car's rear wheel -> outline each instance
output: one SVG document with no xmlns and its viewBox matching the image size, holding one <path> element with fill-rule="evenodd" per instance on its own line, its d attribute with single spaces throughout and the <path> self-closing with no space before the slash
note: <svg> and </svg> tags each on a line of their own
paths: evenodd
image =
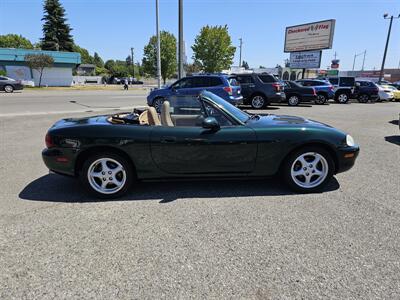
<svg viewBox="0 0 400 300">
<path fill-rule="evenodd" d="M 338 103 L 342 104 L 346 104 L 349 100 L 349 95 L 346 93 L 339 93 L 341 94 L 337 95 L 336 100 Z"/>
<path fill-rule="evenodd" d="M 262 95 L 256 95 L 251 98 L 251 104 L 252 108 L 257 109 L 261 109 L 265 107 L 267 103 L 266 102 L 266 98 Z"/>
<path fill-rule="evenodd" d="M 323 94 L 317 94 L 317 97 L 315 101 L 315 104 L 322 105 L 326 103 L 327 101 L 327 97 Z"/>
<path fill-rule="evenodd" d="M 333 176 L 334 170 L 334 162 L 330 154 L 322 148 L 311 146 L 309 147 L 305 147 L 291 154 L 284 163 L 283 168 L 283 175 L 286 182 L 292 190 L 303 193 L 312 192 L 316 192 L 322 190 L 326 184 L 330 181 Z"/>
<path fill-rule="evenodd" d="M 14 91 L 14 87 L 11 85 L 5 85 L 4 87 L 4 91 L 7 93 L 12 93 Z"/>
<path fill-rule="evenodd" d="M 157 112 L 159 113 L 161 112 L 161 108 L 163 103 L 165 100 L 164 98 L 158 97 L 160 98 L 156 98 L 153 103 L 153 105 Z"/>
<path fill-rule="evenodd" d="M 82 170 L 80 174 L 80 178 L 85 188 L 97 197 L 102 199 L 115 198 L 122 196 L 127 192 L 133 181 L 134 173 L 130 164 L 128 161 L 119 155 L 112 153 L 101 153 L 90 157 L 84 162 Z"/>
<path fill-rule="evenodd" d="M 288 99 L 288 105 L 291 106 L 296 106 L 300 103 L 300 99 L 299 96 L 295 95 L 290 95 Z"/>
<path fill-rule="evenodd" d="M 369 96 L 367 94 L 363 94 L 358 97 L 358 101 L 361 103 L 367 103 L 369 100 Z"/>
</svg>

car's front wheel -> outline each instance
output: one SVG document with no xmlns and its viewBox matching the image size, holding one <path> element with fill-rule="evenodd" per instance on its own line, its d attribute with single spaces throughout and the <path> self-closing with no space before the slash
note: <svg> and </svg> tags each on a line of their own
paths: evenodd
<svg viewBox="0 0 400 300">
<path fill-rule="evenodd" d="M 104 199 L 120 197 L 126 193 L 132 184 L 134 176 L 134 172 L 129 162 L 119 155 L 112 153 L 101 153 L 90 157 L 84 162 L 82 170 L 80 174 L 80 178 L 84 186 L 88 191 L 96 196 L 96 197 Z"/>
<path fill-rule="evenodd" d="M 291 154 L 284 163 L 283 168 L 283 175 L 286 182 L 292 190 L 303 193 L 320 191 L 330 181 L 333 176 L 334 170 L 334 163 L 330 154 L 325 150 L 319 147 L 305 147 Z"/>
<path fill-rule="evenodd" d="M 14 91 L 14 87 L 11 85 L 5 85 L 4 87 L 4 91 L 7 93 L 12 93 Z"/>
<path fill-rule="evenodd" d="M 290 97 L 289 95 L 288 101 L 288 105 L 291 106 L 296 106 L 300 103 L 300 99 L 299 96 L 295 95 L 291 95 Z"/>
<path fill-rule="evenodd" d="M 266 98 L 262 95 L 256 95 L 251 98 L 251 105 L 253 109 L 261 109 L 265 107 L 267 103 L 266 102 Z"/>
</svg>

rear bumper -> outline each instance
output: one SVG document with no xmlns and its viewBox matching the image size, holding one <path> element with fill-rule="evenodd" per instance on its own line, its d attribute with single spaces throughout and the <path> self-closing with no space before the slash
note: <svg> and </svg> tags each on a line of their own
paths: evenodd
<svg viewBox="0 0 400 300">
<path fill-rule="evenodd" d="M 243 96 L 229 96 L 229 99 L 226 100 L 233 105 L 238 106 L 238 105 L 242 105 L 243 103 Z"/>
<path fill-rule="evenodd" d="M 50 148 L 52 149 L 45 148 L 42 152 L 42 158 L 44 163 L 49 170 L 59 174 L 73 176 L 75 176 L 75 155 L 74 150 L 70 149 Z"/>
<path fill-rule="evenodd" d="M 352 168 L 353 167 L 358 156 L 360 150 L 359 146 L 355 146 L 353 147 L 345 147 L 338 149 L 337 154 L 337 160 L 338 164 L 337 168 L 336 173 L 341 173 L 346 171 Z"/>
</svg>

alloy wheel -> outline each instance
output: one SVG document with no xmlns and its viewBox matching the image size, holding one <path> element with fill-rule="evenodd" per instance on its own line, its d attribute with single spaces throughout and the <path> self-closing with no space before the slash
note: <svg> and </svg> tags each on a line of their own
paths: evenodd
<svg viewBox="0 0 400 300">
<path fill-rule="evenodd" d="M 14 89 L 13 88 L 11 85 L 6 85 L 4 88 L 5 92 L 8 93 L 12 93 Z"/>
<path fill-rule="evenodd" d="M 329 166 L 327 160 L 320 154 L 316 152 L 308 152 L 302 154 L 295 159 L 291 167 L 291 177 L 295 184 L 302 188 L 309 189 L 319 186 L 326 178 L 328 174 L 329 170 Z"/>
<path fill-rule="evenodd" d="M 289 97 L 288 102 L 289 105 L 292 106 L 297 106 L 299 103 L 299 99 L 298 97 L 293 95 L 294 96 Z"/>
<path fill-rule="evenodd" d="M 155 98 L 153 105 L 157 112 L 159 113 L 161 112 L 161 108 L 164 101 L 165 100 L 161 98 L 157 98 L 156 100 Z"/>
<path fill-rule="evenodd" d="M 346 103 L 348 100 L 348 95 L 346 94 L 340 94 L 338 97 L 338 101 L 341 103 Z"/>
<path fill-rule="evenodd" d="M 361 95 L 359 98 L 359 102 L 363 103 L 367 103 L 368 101 L 368 97 L 369 99 L 368 95 Z"/>
<path fill-rule="evenodd" d="M 96 191 L 102 194 L 114 194 L 121 190 L 124 186 L 127 178 L 125 169 L 122 164 L 115 160 L 111 158 L 100 158 L 92 163 L 89 167 L 87 173 L 88 180 L 91 187 Z"/>
<path fill-rule="evenodd" d="M 261 109 L 264 105 L 265 101 L 263 96 L 257 95 L 252 98 L 251 104 L 253 108 L 257 109 Z"/>
<path fill-rule="evenodd" d="M 320 94 L 318 96 L 317 94 L 317 99 L 315 101 L 316 104 L 325 104 L 326 100 L 326 97 L 324 95 Z"/>
</svg>

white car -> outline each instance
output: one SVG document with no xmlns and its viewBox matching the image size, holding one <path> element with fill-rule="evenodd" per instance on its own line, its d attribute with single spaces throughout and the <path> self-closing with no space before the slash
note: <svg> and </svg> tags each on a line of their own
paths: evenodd
<svg viewBox="0 0 400 300">
<path fill-rule="evenodd" d="M 377 101 L 392 101 L 394 99 L 394 95 L 392 90 L 383 86 L 379 85 L 378 84 L 379 92 L 378 90 L 379 100 Z"/>
</svg>

